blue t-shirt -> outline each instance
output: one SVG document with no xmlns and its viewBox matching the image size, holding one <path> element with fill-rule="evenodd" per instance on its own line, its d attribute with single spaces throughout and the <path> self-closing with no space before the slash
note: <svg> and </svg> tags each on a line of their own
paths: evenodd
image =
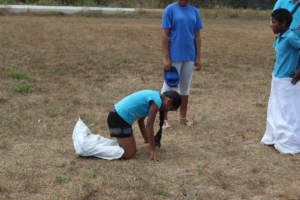
<svg viewBox="0 0 300 200">
<path fill-rule="evenodd" d="M 169 52 L 170 58 L 172 62 L 179 61 L 196 61 L 196 53 L 194 41 L 195 37 L 195 31 L 203 28 L 199 12 L 196 8 L 188 4 L 188 7 L 182 7 L 175 3 L 168 5 L 165 9 L 163 13 L 162 22 L 162 29 L 170 29 L 169 40 Z"/>
<path fill-rule="evenodd" d="M 296 3 L 293 2 L 293 0 L 278 0 L 275 5 L 273 9 L 273 11 L 277 9 L 286 9 L 291 12 L 292 12 L 298 3 L 300 3 L 300 1 L 299 1 Z M 299 23 L 300 25 L 300 6 L 295 13 L 293 15 L 293 20 L 290 26 L 290 29 L 292 29 L 296 28 Z M 298 37 L 299 39 L 300 37 L 300 30 L 298 29 L 293 31 Z M 273 46 L 275 49 L 276 52 L 277 50 L 276 46 L 277 46 L 278 41 L 277 39 Z"/>
<path fill-rule="evenodd" d="M 115 105 L 116 112 L 120 115 L 122 119 L 123 119 L 129 124 L 133 124 L 133 123 L 141 118 L 145 117 L 149 115 L 150 106 L 149 102 L 152 101 L 160 108 L 162 101 L 159 92 L 155 91 L 147 90 L 144 90 L 137 92 L 130 95 L 126 97 L 116 104 Z"/>
<path fill-rule="evenodd" d="M 277 78 L 287 78 L 292 76 L 296 71 L 296 67 L 299 55 L 300 41 L 296 34 L 295 34 L 290 30 L 288 30 L 282 35 L 279 33 L 277 37 L 278 42 L 276 52 L 276 60 L 274 69 L 273 76 Z"/>
</svg>

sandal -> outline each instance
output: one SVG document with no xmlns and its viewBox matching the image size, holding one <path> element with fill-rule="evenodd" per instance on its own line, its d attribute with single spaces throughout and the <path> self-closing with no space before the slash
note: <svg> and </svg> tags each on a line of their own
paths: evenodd
<svg viewBox="0 0 300 200">
<path fill-rule="evenodd" d="M 191 127 L 195 127 L 195 124 L 194 123 L 190 121 L 185 117 L 186 118 L 180 118 L 180 120 L 183 119 L 187 120 L 187 122 L 179 122 L 186 125 L 187 126 L 193 128 Z"/>
<path fill-rule="evenodd" d="M 174 129 L 168 124 L 167 120 L 164 120 L 164 121 L 166 125 L 163 125 L 162 128 L 164 130 L 170 131 Z"/>
</svg>

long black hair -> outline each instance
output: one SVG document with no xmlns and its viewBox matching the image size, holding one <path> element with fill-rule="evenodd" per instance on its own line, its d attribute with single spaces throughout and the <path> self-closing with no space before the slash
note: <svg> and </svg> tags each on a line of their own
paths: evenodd
<svg viewBox="0 0 300 200">
<path fill-rule="evenodd" d="M 172 103 L 176 110 L 178 109 L 182 102 L 181 96 L 175 91 L 171 90 L 172 91 L 167 91 L 162 94 L 167 97 L 168 97 L 173 100 Z M 164 121 L 164 117 L 165 113 L 164 112 L 160 110 L 159 113 L 159 121 L 160 119 L 159 126 L 160 126 L 159 130 L 155 136 L 154 138 L 155 140 L 155 146 L 159 147 L 161 146 L 161 142 L 162 132 L 162 128 Z"/>
</svg>

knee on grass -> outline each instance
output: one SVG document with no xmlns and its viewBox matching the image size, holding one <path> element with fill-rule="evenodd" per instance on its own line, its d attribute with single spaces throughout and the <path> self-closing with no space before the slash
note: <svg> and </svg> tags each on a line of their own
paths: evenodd
<svg viewBox="0 0 300 200">
<path fill-rule="evenodd" d="M 130 159 L 134 157 L 137 151 L 137 149 L 130 151 L 125 151 L 121 158 L 124 159 Z"/>
</svg>

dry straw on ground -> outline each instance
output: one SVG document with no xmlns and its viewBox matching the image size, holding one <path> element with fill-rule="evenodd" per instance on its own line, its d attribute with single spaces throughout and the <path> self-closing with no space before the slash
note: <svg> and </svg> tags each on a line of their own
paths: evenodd
<svg viewBox="0 0 300 200">
<path fill-rule="evenodd" d="M 281 155 L 273 148 L 259 144 L 265 130 L 267 105 L 274 59 L 274 51 L 272 47 L 274 36 L 269 27 L 268 17 L 264 20 L 226 19 L 203 19 L 204 28 L 201 32 L 202 38 L 202 71 L 194 73 L 190 93 L 188 117 L 196 123 L 196 128 L 190 129 L 178 123 L 179 113 L 171 113 L 169 122 L 175 129 L 171 132 L 163 132 L 162 147 L 157 151 L 165 161 L 161 163 L 149 162 L 150 154 L 148 145 L 144 145 L 137 124 L 133 125 L 139 153 L 131 160 L 108 161 L 92 158 L 82 158 L 75 155 L 71 137 L 73 128 L 79 116 L 90 128 L 93 133 L 108 137 L 106 118 L 113 104 L 129 94 L 144 89 L 161 90 L 163 77 L 160 18 L 137 17 L 131 18 L 101 18 L 18 15 L 9 15 L 3 14 L 0 18 L 0 140 L 0 199 L 206 199 L 299 199 L 299 155 Z M 36 84 L 34 90 L 29 93 L 20 94 L 11 89 L 19 83 L 30 85 Z M 27 79 L 17 79 L 7 74 L 10 70 L 20 70 L 29 74 Z M 26 91 L 25 85 L 20 90 Z"/>
</svg>

